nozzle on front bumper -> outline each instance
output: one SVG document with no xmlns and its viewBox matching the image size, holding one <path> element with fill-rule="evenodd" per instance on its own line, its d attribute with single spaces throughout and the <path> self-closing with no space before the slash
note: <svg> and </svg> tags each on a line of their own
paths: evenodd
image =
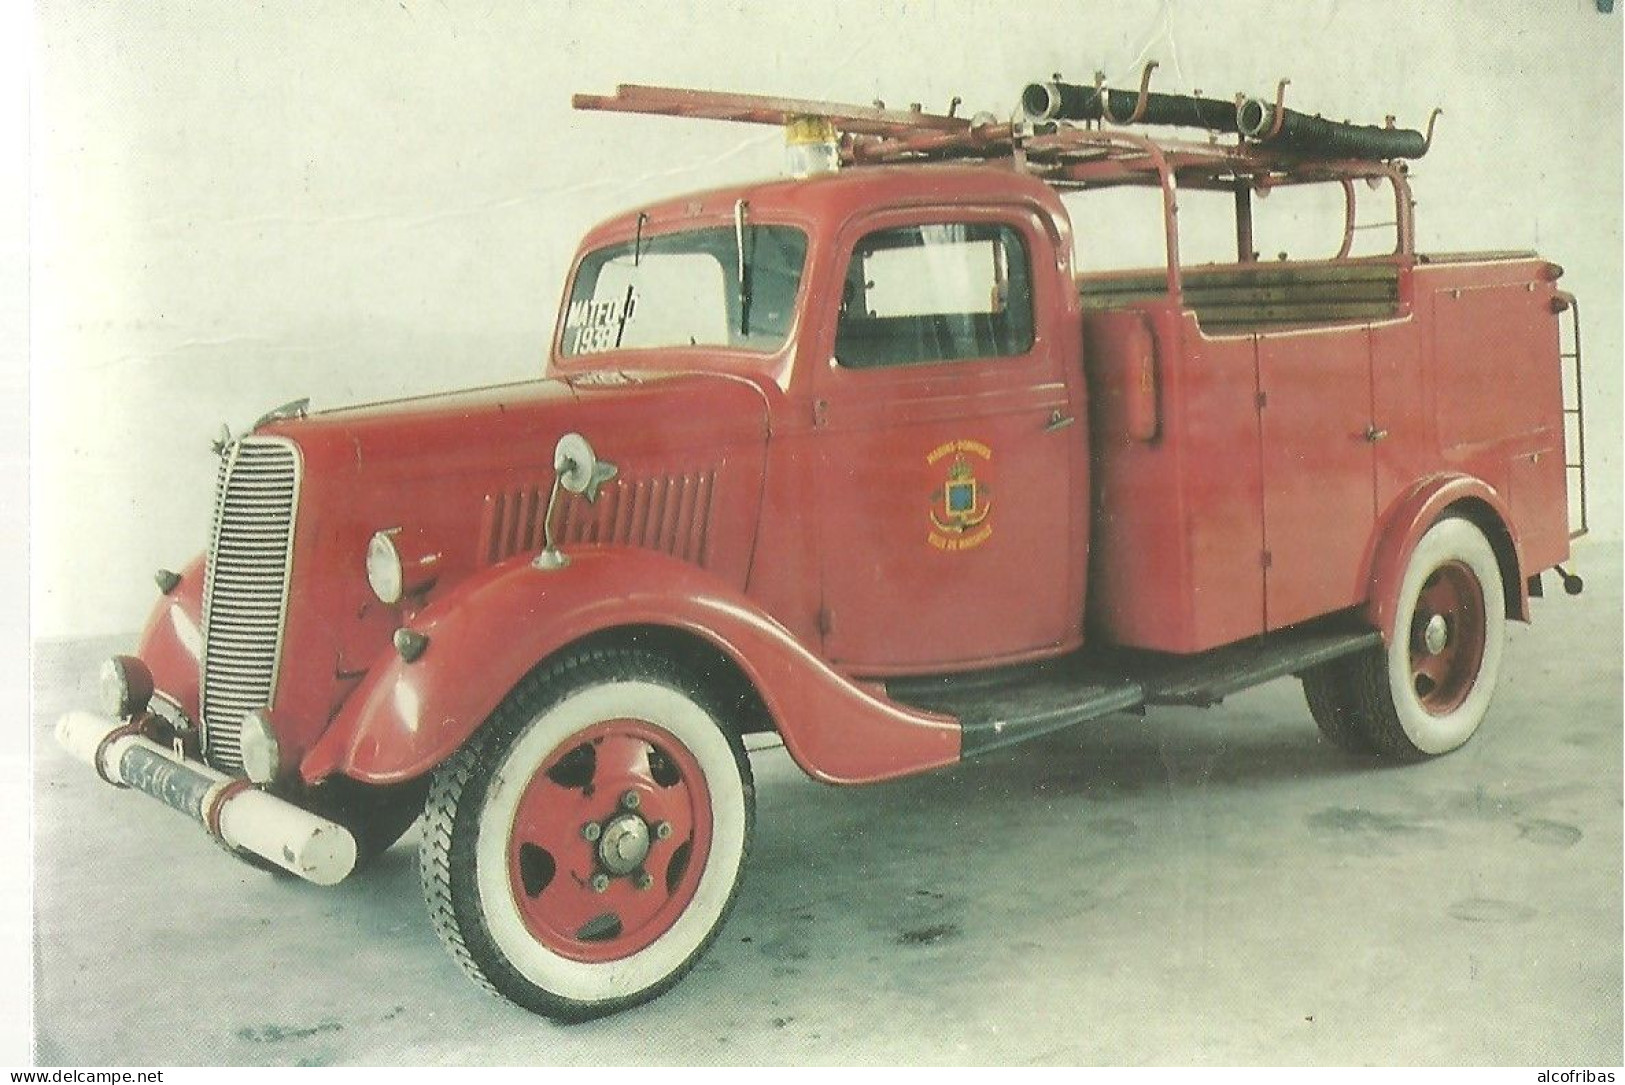
<svg viewBox="0 0 1625 1085">
<path fill-rule="evenodd" d="M 346 828 L 197 762 L 185 760 L 146 737 L 130 725 L 81 711 L 61 717 L 55 731 L 58 744 L 116 786 L 133 788 L 191 817 L 232 847 L 243 849 L 317 885 L 333 885 L 344 879 L 355 866 L 356 844 Z"/>
</svg>

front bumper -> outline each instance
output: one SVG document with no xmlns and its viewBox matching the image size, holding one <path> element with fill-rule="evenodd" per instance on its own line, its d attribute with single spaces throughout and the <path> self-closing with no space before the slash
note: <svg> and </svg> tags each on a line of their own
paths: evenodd
<svg viewBox="0 0 1625 1085">
<path fill-rule="evenodd" d="M 204 764 L 186 758 L 148 738 L 139 723 L 127 723 L 84 712 L 72 712 L 59 719 L 54 733 L 62 748 L 90 766 L 107 782 L 139 791 L 192 818 L 230 847 L 244 850 L 318 885 L 333 885 L 344 879 L 355 866 L 356 844 L 348 829 L 252 786 L 246 779 L 229 777 Z"/>
</svg>

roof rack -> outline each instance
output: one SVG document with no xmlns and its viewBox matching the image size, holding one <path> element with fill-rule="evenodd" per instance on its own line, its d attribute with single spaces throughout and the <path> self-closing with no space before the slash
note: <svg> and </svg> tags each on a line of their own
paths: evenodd
<svg viewBox="0 0 1625 1085">
<path fill-rule="evenodd" d="M 1233 190 L 1239 182 L 1262 188 L 1310 181 L 1394 178 L 1406 170 L 1399 158 L 1422 156 L 1430 146 L 1438 109 L 1430 117 L 1426 133 L 1394 127 L 1390 116 L 1384 128 L 1328 121 L 1284 108 L 1285 80 L 1280 81 L 1274 103 L 1237 95 L 1232 103 L 1218 99 L 1149 93 L 1153 61 L 1145 66 L 1138 92 L 1111 90 L 1098 72 L 1093 88 L 1054 80 L 1027 86 L 1022 107 L 1008 122 L 984 112 L 969 118 L 955 115 L 961 99 L 955 98 L 945 114 L 925 112 L 917 102 L 904 110 L 814 100 L 624 84 L 611 95 L 577 94 L 572 101 L 574 108 L 722 120 L 783 126 L 805 117 L 825 119 L 839 135 L 839 160 L 845 167 L 947 161 L 1001 161 L 1062 189 L 1157 183 L 1160 176 L 1175 176 L 1182 186 Z M 1146 136 L 1127 127 L 1137 123 L 1208 128 L 1207 141 Z"/>
</svg>

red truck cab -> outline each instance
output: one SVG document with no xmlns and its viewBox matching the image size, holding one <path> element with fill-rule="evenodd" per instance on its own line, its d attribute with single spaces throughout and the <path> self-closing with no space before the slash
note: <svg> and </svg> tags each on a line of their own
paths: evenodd
<svg viewBox="0 0 1625 1085">
<path fill-rule="evenodd" d="M 921 772 L 1067 726 L 1161 704 L 1210 704 L 1258 682 L 1296 674 L 1323 735 L 1345 749 L 1409 760 L 1464 744 L 1488 712 L 1507 619 L 1526 620 L 1543 572 L 1568 559 L 1570 478 L 1559 322 L 1574 300 L 1557 289 L 1558 267 L 1530 254 L 1417 255 L 1403 151 L 1348 155 L 1404 136 L 1277 125 L 1231 142 L 1151 141 L 1126 127 L 1010 122 L 635 87 L 582 105 L 826 128 L 840 171 L 716 190 L 630 211 L 590 232 L 573 264 L 544 380 L 316 413 L 294 403 L 222 443 L 214 525 L 204 557 L 159 579 L 164 595 L 135 653 L 104 668 L 104 716 L 65 716 L 58 737 L 110 781 L 133 786 L 200 820 L 234 855 L 326 885 L 390 845 L 421 812 L 423 890 L 436 931 L 478 984 L 558 1018 L 596 1016 L 651 998 L 678 980 L 715 936 L 735 897 L 754 816 L 744 735 L 773 730 L 802 769 L 826 783 L 861 784 Z M 1160 267 L 1077 274 L 1068 193 L 1125 185 L 1156 193 L 1167 251 Z M 1331 185 L 1349 195 L 1342 247 L 1331 259 L 1261 262 L 1253 248 L 1252 198 L 1291 185 Z M 1233 197 L 1236 261 L 1190 267 L 1179 256 L 1181 193 L 1205 190 Z M 1387 185 L 1395 204 L 1393 252 L 1353 258 L 1354 183 Z M 1215 128 L 1244 119 L 1192 98 Z"/>
<path fill-rule="evenodd" d="M 1088 457 L 1083 425 L 1065 433 L 1055 419 L 1077 421 L 1086 404 L 1066 211 L 1048 185 L 1008 173 L 952 165 L 844 173 L 730 189 L 685 198 L 614 219 L 586 237 L 575 278 L 594 252 L 627 245 L 641 229 L 652 251 L 668 233 L 711 233 L 732 257 L 736 208 L 747 216 L 747 231 L 793 231 L 799 287 L 767 300 L 755 286 L 752 318 L 780 329 L 760 350 L 706 348 L 690 357 L 676 342 L 600 353 L 573 349 L 572 315 L 595 303 L 588 297 L 563 306 L 550 370 L 563 379 L 609 366 L 632 377 L 690 367 L 750 381 L 762 389 L 771 438 L 759 473 L 761 507 L 753 547 L 741 566 L 712 567 L 800 640 L 847 674 L 878 677 L 1020 661 L 1077 648 L 1082 640 L 1082 598 L 1087 557 Z M 974 285 L 983 310 L 994 288 L 1010 293 L 1003 313 L 871 315 L 904 287 L 918 287 L 933 261 L 980 259 L 987 282 Z M 726 299 L 720 280 L 713 299 L 719 320 Z M 645 276 L 664 256 L 645 253 Z M 964 490 L 970 507 L 948 509 Z"/>
</svg>

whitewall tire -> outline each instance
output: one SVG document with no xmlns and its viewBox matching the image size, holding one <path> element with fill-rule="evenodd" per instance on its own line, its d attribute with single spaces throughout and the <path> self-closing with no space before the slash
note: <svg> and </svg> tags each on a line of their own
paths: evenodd
<svg viewBox="0 0 1625 1085">
<path fill-rule="evenodd" d="M 736 896 L 753 824 L 754 788 L 741 741 L 722 714 L 682 671 L 658 655 L 634 649 L 602 649 L 557 659 L 525 678 L 472 741 L 436 772 L 427 807 L 420 867 L 426 903 L 445 946 L 478 983 L 526 1008 L 563 1020 L 582 1019 L 622 1009 L 658 995 L 682 977 L 714 939 Z"/>
<path fill-rule="evenodd" d="M 1468 519 L 1451 516 L 1439 520 L 1420 538 L 1406 563 L 1391 628 L 1385 631 L 1385 645 L 1370 652 L 1325 665 L 1303 675 L 1306 697 L 1324 735 L 1347 750 L 1406 760 L 1437 756 L 1461 747 L 1478 731 L 1493 698 L 1504 648 L 1506 617 L 1502 574 L 1494 552 L 1481 530 Z"/>
</svg>

